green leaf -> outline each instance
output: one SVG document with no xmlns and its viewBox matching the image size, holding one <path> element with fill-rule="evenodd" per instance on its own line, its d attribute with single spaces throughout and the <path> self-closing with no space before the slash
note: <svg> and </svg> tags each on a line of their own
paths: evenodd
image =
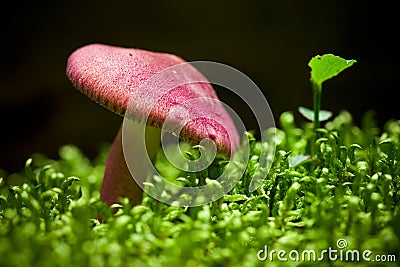
<svg viewBox="0 0 400 267">
<path fill-rule="evenodd" d="M 77 177 L 73 176 L 70 177 L 69 177 L 61 183 L 61 187 L 62 191 L 64 191 L 68 189 L 74 182 L 77 182 L 81 180 Z"/>
<path fill-rule="evenodd" d="M 305 117 L 307 119 L 311 121 L 314 121 L 314 111 L 305 107 L 301 106 L 298 109 L 299 113 Z M 319 120 L 321 121 L 325 121 L 331 118 L 333 112 L 325 110 L 320 110 L 319 113 Z"/>
<path fill-rule="evenodd" d="M 337 75 L 344 70 L 356 63 L 356 60 L 346 60 L 338 56 L 331 54 L 327 54 L 323 55 L 317 55 L 311 59 L 308 65 L 311 69 L 311 81 L 317 85 L 321 86 L 323 82 Z"/>
<path fill-rule="evenodd" d="M 289 157 L 289 167 L 294 167 L 299 165 L 310 159 L 312 157 L 309 155 L 299 155 L 295 156 Z"/>
<path fill-rule="evenodd" d="M 247 200 L 249 198 L 245 195 L 238 194 L 234 195 L 228 195 L 224 196 L 223 200 L 228 202 L 232 202 L 243 201 Z"/>
</svg>

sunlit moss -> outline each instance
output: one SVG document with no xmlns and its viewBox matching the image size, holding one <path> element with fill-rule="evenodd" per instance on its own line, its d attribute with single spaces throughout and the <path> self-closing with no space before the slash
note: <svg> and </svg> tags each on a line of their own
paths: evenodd
<svg viewBox="0 0 400 267">
<path fill-rule="evenodd" d="M 5 175 L 0 181 L 0 266 L 260 266 L 264 264 L 256 256 L 267 244 L 270 249 L 299 250 L 312 249 L 318 252 L 330 247 L 337 248 L 336 241 L 342 238 L 348 242 L 348 249 L 372 250 L 374 254 L 391 254 L 399 258 L 400 188 L 400 121 L 389 121 L 381 131 L 376 131 L 374 122 L 364 121 L 364 127 L 355 126 L 346 112 L 340 114 L 326 125 L 319 133 L 314 157 L 306 153 L 313 131 L 309 124 L 299 127 L 293 123 L 291 112 L 282 117 L 284 128 L 276 132 L 280 137 L 272 167 L 268 173 L 256 172 L 261 147 L 270 145 L 254 140 L 252 145 L 244 179 L 250 179 L 252 175 L 267 175 L 261 187 L 250 194 L 247 181 L 242 180 L 223 198 L 207 205 L 190 208 L 171 206 L 161 203 L 144 194 L 142 204 L 132 207 L 126 199 L 121 199 L 121 204 L 110 207 L 99 201 L 99 193 L 108 146 L 100 152 L 98 158 L 90 160 L 81 153 L 77 147 L 67 146 L 60 149 L 60 159 L 54 160 L 44 158 L 29 160 L 24 170 L 17 174 Z M 224 158 L 220 158 L 213 163 L 208 173 L 215 177 L 228 165 Z M 169 177 L 192 187 L 198 180 L 191 180 L 190 173 L 180 172 Z M 155 162 L 168 173 L 168 166 L 160 156 Z M 273 261 L 270 266 L 280 266 L 281 262 Z M 211 183 L 213 177 L 204 177 L 207 183 Z M 353 263 L 339 261 L 340 266 Z M 290 262 L 293 267 L 302 262 Z"/>
</svg>

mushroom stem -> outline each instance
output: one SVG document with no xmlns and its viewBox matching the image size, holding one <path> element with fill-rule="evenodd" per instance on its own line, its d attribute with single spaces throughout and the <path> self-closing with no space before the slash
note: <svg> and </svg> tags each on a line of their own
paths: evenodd
<svg viewBox="0 0 400 267">
<path fill-rule="evenodd" d="M 132 205 L 140 204 L 142 200 L 142 190 L 135 181 L 131 175 L 126 163 L 123 151 L 122 140 L 122 128 L 121 126 L 112 144 L 106 161 L 104 177 L 101 188 L 100 200 L 110 205 L 117 203 L 119 203 L 119 198 L 124 197 L 128 197 Z M 146 126 L 146 139 L 150 141 L 146 143 L 147 150 L 149 158 L 153 158 L 157 150 L 161 146 L 157 140 L 160 140 L 160 130 L 155 128 Z M 147 170 L 143 170 L 144 176 Z"/>
</svg>

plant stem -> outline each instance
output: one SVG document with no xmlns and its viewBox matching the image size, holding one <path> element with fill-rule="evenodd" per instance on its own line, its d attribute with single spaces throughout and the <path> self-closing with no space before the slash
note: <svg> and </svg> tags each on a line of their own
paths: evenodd
<svg viewBox="0 0 400 267">
<path fill-rule="evenodd" d="M 321 85 L 316 83 L 312 82 L 312 85 L 314 97 L 313 101 L 314 109 L 314 131 L 320 127 L 320 122 L 319 117 L 320 107 L 322 87 Z"/>
<path fill-rule="evenodd" d="M 313 100 L 314 114 L 314 136 L 312 141 L 311 152 L 312 155 L 315 155 L 316 146 L 315 142 L 318 138 L 318 135 L 317 130 L 320 126 L 320 121 L 319 116 L 321 100 L 322 86 L 323 85 L 312 82 L 313 96 L 314 96 Z"/>
</svg>

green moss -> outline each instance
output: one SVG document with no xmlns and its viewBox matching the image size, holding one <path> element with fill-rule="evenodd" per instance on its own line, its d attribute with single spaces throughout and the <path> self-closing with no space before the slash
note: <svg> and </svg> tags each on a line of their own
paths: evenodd
<svg viewBox="0 0 400 267">
<path fill-rule="evenodd" d="M 126 199 L 121 199 L 121 204 L 109 207 L 99 201 L 99 190 L 104 170 L 104 162 L 108 147 L 104 148 L 97 159 L 90 161 L 74 146 L 65 146 L 60 149 L 60 159 L 52 160 L 36 155 L 28 161 L 22 173 L 0 177 L 0 266 L 263 266 L 267 264 L 272 266 L 310 264 L 324 264 L 317 261 L 296 261 L 282 262 L 276 258 L 262 262 L 256 255 L 267 246 L 269 250 L 314 250 L 318 253 L 330 247 L 337 249 L 337 241 L 343 239 L 347 241 L 347 249 L 372 250 L 371 260 L 375 255 L 395 255 L 398 262 L 400 255 L 400 208 L 400 169 L 399 165 L 400 149 L 400 121 L 394 120 L 388 122 L 383 129 L 377 129 L 371 117 L 367 115 L 361 128 L 354 125 L 349 112 L 343 112 L 319 130 L 315 156 L 307 156 L 313 133 L 312 123 L 299 127 L 295 126 L 292 112 L 285 112 L 281 118 L 282 129 L 278 129 L 277 153 L 270 171 L 260 187 L 252 193 L 248 193 L 248 180 L 255 174 L 261 143 L 251 138 L 251 155 L 245 175 L 231 192 L 220 200 L 200 207 L 186 208 L 165 205 L 144 194 L 141 205 L 132 207 Z M 194 183 L 190 173 L 172 174 L 181 183 Z M 209 173 L 216 173 L 227 165 L 222 159 L 218 159 L 210 167 Z M 363 264 L 368 262 L 347 262 L 339 260 L 328 262 L 326 257 L 325 264 L 337 266 Z M 168 166 L 162 162 L 155 163 L 168 173 Z M 99 214 L 103 219 L 102 224 L 97 219 Z M 208 172 L 203 172 L 196 177 L 204 176 Z"/>
</svg>

